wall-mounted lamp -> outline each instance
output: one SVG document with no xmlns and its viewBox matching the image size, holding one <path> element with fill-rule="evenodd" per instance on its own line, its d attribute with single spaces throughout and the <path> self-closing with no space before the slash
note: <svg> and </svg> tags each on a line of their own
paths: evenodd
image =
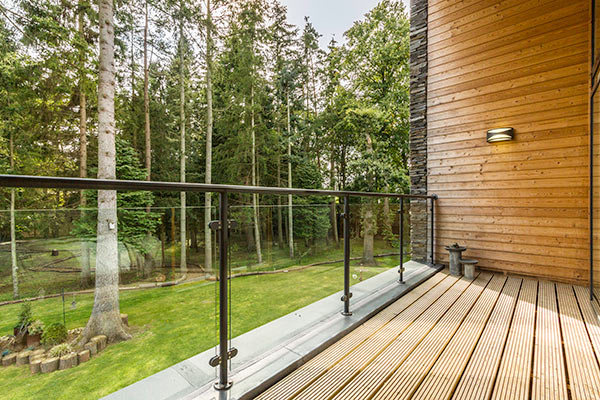
<svg viewBox="0 0 600 400">
<path fill-rule="evenodd" d="M 498 129 L 487 130 L 487 142 L 490 143 L 504 141 L 509 141 L 514 139 L 514 128 L 496 128 Z"/>
</svg>

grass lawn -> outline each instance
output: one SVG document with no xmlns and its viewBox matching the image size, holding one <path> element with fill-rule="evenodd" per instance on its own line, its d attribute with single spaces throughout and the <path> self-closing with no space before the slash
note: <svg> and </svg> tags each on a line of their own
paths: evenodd
<svg viewBox="0 0 600 400">
<path fill-rule="evenodd" d="M 126 292 L 121 292 L 121 311 L 128 314 L 134 335 L 132 340 L 109 346 L 100 356 L 79 367 L 46 375 L 31 376 L 28 368 L 14 366 L 0 369 L 1 398 L 16 400 L 23 399 L 96 399 L 133 383 L 216 345 L 215 316 L 216 283 L 203 281 L 174 287 Z M 343 285 L 343 275 L 342 264 L 331 264 L 288 273 L 237 278 L 232 281 L 232 322 L 233 336 L 237 336 L 342 289 Z M 93 294 L 66 298 L 66 321 L 69 329 L 84 326 L 91 312 Z M 49 323 L 62 321 L 63 302 L 60 298 L 32 302 L 34 318 Z M 0 308 L 0 336 L 10 334 L 16 321 L 20 305 L 11 305 Z M 362 268 L 362 278 L 366 279 L 398 264 L 397 257 L 378 258 L 379 266 Z M 352 273 L 359 275 L 361 268 L 356 264 L 352 264 Z M 72 300 L 76 300 L 76 309 L 71 307 Z"/>
</svg>

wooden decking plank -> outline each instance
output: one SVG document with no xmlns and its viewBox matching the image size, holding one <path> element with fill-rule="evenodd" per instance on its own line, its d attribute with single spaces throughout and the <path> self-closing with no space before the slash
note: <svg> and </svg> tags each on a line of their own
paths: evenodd
<svg viewBox="0 0 600 400">
<path fill-rule="evenodd" d="M 507 281 L 502 288 L 493 296 L 494 300 L 490 307 L 472 311 L 459 329 L 416 391 L 412 399 L 417 400 L 426 400 L 433 399 L 446 400 L 450 398 L 473 352 L 489 321 L 494 326 L 499 316 L 508 308 L 505 303 L 512 303 L 517 296 L 521 283 L 521 279 L 511 277 L 507 278 L 501 275 L 497 274 L 495 278 L 502 278 Z M 490 290 L 494 287 L 490 285 L 486 290 Z"/>
<path fill-rule="evenodd" d="M 574 286 L 575 293 L 578 301 L 579 306 L 583 316 L 584 322 L 591 340 L 592 345 L 598 361 L 600 359 L 600 319 L 594 307 L 595 306 L 590 299 L 589 294 L 589 289 L 581 286 Z"/>
<path fill-rule="evenodd" d="M 459 400 L 473 400 L 488 399 L 491 394 L 494 382 L 514 312 L 522 280 L 518 279 L 518 285 L 511 287 L 512 291 L 503 291 L 500 298 L 468 363 L 457 386 L 452 398 Z"/>
<path fill-rule="evenodd" d="M 289 398 L 319 377 L 329 368 L 349 354 L 358 346 L 387 324 L 394 318 L 416 302 L 446 279 L 448 275 L 446 271 L 441 271 L 430 278 L 403 296 L 388 307 L 344 337 L 270 388 L 256 398 L 260 400 L 276 400 Z M 452 278 L 443 287 L 447 289 L 456 279 Z"/>
<path fill-rule="evenodd" d="M 572 285 L 557 284 L 558 304 L 560 315 L 561 329 L 564 342 L 564 346 L 568 377 L 571 391 L 571 395 L 574 400 L 581 399 L 600 399 L 600 370 L 581 314 Z"/>
<path fill-rule="evenodd" d="M 473 298 L 469 299 L 466 291 L 430 332 L 427 336 L 374 395 L 372 400 L 399 399 L 408 399 L 413 395 L 430 370 L 451 340 L 459 336 L 461 341 L 465 340 L 465 335 L 473 335 L 473 330 L 484 324 L 492 310 L 506 280 L 505 276 L 497 275 L 487 282 L 483 279 L 482 283 L 488 283 L 482 291 L 473 290 Z M 451 350 L 460 352 L 460 348 L 453 346 Z"/>
<path fill-rule="evenodd" d="M 455 304 L 459 303 L 459 309 L 465 301 L 459 300 L 466 296 L 467 300 L 475 302 L 474 295 L 478 296 L 484 288 L 482 282 L 490 281 L 491 275 L 485 274 L 480 278 L 476 279 L 477 284 L 464 278 L 462 279 L 425 313 L 412 324 L 409 328 L 367 365 L 350 381 L 340 386 L 340 391 L 331 398 L 336 400 L 349 399 L 368 399 L 386 378 L 390 376 L 395 370 L 413 351 L 436 325 L 452 308 Z"/>
<path fill-rule="evenodd" d="M 492 395 L 492 400 L 517 399 L 527 400 L 529 396 L 533 350 L 537 295 L 538 280 L 525 279 L 523 283 L 517 304 L 514 316 Z"/>
<path fill-rule="evenodd" d="M 356 374 L 400 335 L 417 321 L 421 320 L 424 315 L 430 315 L 432 307 L 437 310 L 447 302 L 449 297 L 456 296 L 465 289 L 463 280 L 458 280 L 454 277 L 448 277 L 439 285 L 422 297 L 410 307 L 401 313 L 382 329 L 375 334 L 366 342 L 357 348 L 346 358 L 332 367 L 304 390 L 291 398 L 298 399 L 324 399 L 333 394 Z"/>
<path fill-rule="evenodd" d="M 564 358 L 557 305 L 556 293 L 554 284 L 543 280 L 539 285 L 538 305 L 537 312 L 533 375 L 531 400 L 568 400 L 567 390 L 566 373 L 564 366 Z"/>
</svg>

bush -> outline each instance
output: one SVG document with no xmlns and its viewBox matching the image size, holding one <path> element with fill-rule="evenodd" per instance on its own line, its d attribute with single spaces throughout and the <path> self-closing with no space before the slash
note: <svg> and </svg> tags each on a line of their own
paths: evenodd
<svg viewBox="0 0 600 400">
<path fill-rule="evenodd" d="M 43 330 L 44 332 L 44 327 L 45 327 L 43 322 L 39 320 L 35 321 L 29 325 L 28 330 L 28 334 L 31 335 L 37 335 L 42 334 Z"/>
<path fill-rule="evenodd" d="M 42 338 L 42 344 L 47 345 L 55 345 L 59 344 L 63 342 L 67 339 L 68 334 L 66 328 L 63 324 L 58 323 L 54 323 L 49 326 L 46 329 L 43 333 Z"/>
<path fill-rule="evenodd" d="M 58 357 L 59 358 L 65 355 L 67 355 L 73 352 L 73 351 L 72 347 L 68 344 L 67 343 L 63 343 L 55 346 L 50 350 L 48 354 L 50 358 Z"/>
<path fill-rule="evenodd" d="M 28 302 L 26 302 L 21 305 L 21 310 L 19 314 L 19 320 L 15 327 L 20 333 L 24 333 L 32 322 L 32 315 L 31 304 Z"/>
</svg>

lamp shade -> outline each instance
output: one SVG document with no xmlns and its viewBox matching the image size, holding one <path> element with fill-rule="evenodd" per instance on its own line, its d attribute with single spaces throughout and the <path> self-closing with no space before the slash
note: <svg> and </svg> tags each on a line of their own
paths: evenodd
<svg viewBox="0 0 600 400">
<path fill-rule="evenodd" d="M 509 127 L 507 128 L 500 128 L 492 129 L 487 131 L 487 142 L 491 143 L 496 142 L 505 141 L 509 141 L 514 139 L 514 129 Z"/>
</svg>

